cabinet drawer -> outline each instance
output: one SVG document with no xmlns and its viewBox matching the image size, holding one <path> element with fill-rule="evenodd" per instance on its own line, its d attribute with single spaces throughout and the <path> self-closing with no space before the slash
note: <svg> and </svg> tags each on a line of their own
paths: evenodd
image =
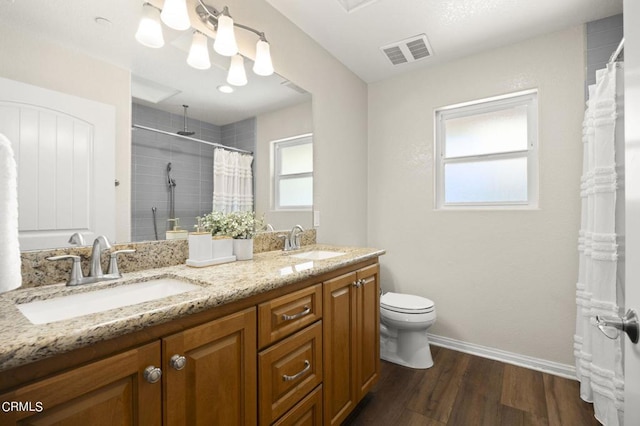
<svg viewBox="0 0 640 426">
<path fill-rule="evenodd" d="M 290 410 L 275 423 L 274 426 L 322 426 L 322 385 L 320 385 L 312 392 Z"/>
<path fill-rule="evenodd" d="M 261 425 L 268 425 L 281 416 L 318 385 L 322 382 L 322 322 L 319 321 L 260 353 L 258 362 L 259 366 L 259 416 Z"/>
<path fill-rule="evenodd" d="M 299 330 L 316 321 L 322 317 L 322 285 L 318 284 L 313 286 L 272 300 L 258 305 L 259 331 L 258 341 L 260 350 L 261 349 Z"/>
</svg>

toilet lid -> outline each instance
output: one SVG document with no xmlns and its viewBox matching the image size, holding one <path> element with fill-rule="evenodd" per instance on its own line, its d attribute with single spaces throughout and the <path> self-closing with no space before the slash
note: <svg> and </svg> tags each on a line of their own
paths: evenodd
<svg viewBox="0 0 640 426">
<path fill-rule="evenodd" d="M 389 292 L 382 295 L 380 299 L 380 303 L 381 307 L 392 311 L 406 313 L 425 313 L 433 311 L 434 307 L 434 302 L 429 299 L 423 297 L 412 295 Z"/>
</svg>

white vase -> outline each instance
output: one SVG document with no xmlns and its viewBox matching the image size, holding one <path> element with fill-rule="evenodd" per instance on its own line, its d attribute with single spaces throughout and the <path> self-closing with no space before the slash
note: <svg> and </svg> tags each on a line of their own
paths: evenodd
<svg viewBox="0 0 640 426">
<path fill-rule="evenodd" d="M 230 238 L 212 238 L 212 254 L 213 259 L 218 259 L 231 257 L 233 254 L 234 248 L 233 242 L 234 240 Z"/>
<path fill-rule="evenodd" d="M 236 257 L 237 260 L 249 260 L 253 258 L 253 239 L 233 239 L 233 253 Z"/>
</svg>

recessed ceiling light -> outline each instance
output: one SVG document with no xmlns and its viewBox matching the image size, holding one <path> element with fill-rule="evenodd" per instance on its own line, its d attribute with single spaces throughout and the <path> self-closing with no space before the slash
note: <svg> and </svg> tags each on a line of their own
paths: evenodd
<svg viewBox="0 0 640 426">
<path fill-rule="evenodd" d="M 223 93 L 230 93 L 234 92 L 234 88 L 228 85 L 221 85 L 217 87 L 218 90 Z"/>
</svg>

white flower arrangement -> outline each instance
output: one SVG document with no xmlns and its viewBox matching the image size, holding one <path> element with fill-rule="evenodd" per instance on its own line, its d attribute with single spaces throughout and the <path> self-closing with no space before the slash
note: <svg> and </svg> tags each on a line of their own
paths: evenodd
<svg viewBox="0 0 640 426">
<path fill-rule="evenodd" d="M 202 217 L 202 226 L 204 230 L 210 232 L 213 237 L 222 237 L 227 236 L 226 232 L 227 222 L 226 214 L 220 211 L 214 211 L 208 214 L 207 214 Z"/>
<path fill-rule="evenodd" d="M 213 211 L 203 217 L 203 226 L 205 230 L 211 232 L 212 236 L 227 236 L 236 239 L 250 239 L 254 237 L 257 231 L 263 227 L 263 219 L 256 218 L 254 211 L 240 211 L 228 213 L 224 213 L 219 211 Z"/>
</svg>

